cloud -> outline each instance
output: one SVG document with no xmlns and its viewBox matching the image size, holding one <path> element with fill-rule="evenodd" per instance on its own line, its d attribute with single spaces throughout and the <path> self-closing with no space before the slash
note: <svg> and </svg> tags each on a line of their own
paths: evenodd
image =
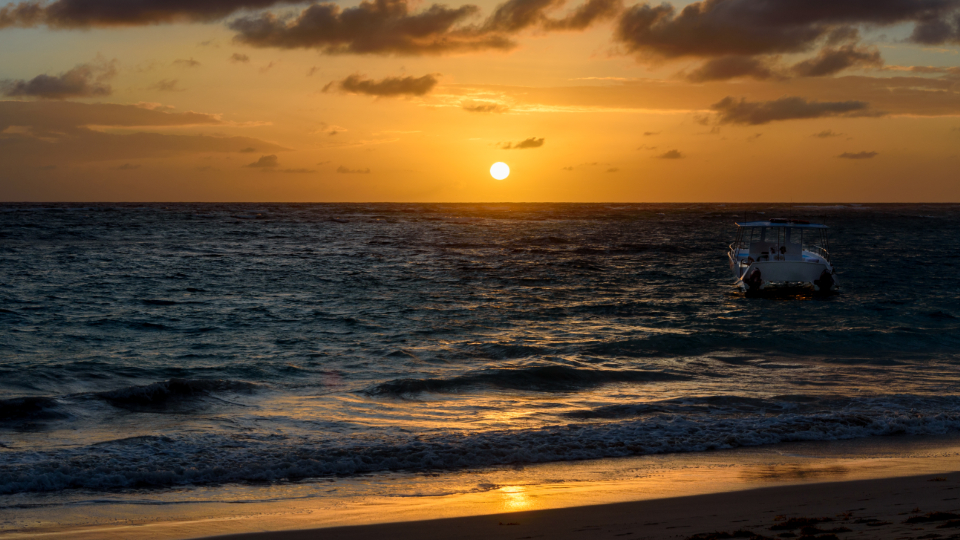
<svg viewBox="0 0 960 540">
<path fill-rule="evenodd" d="M 622 0 L 588 0 L 569 15 L 560 19 L 545 19 L 542 26 L 548 30 L 581 30 L 585 29 L 597 21 L 613 18 L 623 10 Z"/>
<path fill-rule="evenodd" d="M 188 22 L 209 22 L 221 19 L 238 11 L 248 9 L 262 9 L 285 3 L 300 3 L 296 0 L 214 0 L 190 2 L 163 0 L 140 0 L 133 2 L 126 0 L 57 0 L 49 3 L 35 0 L 28 0 L 9 4 L 0 9 L 0 28 L 11 27 L 32 27 L 42 25 L 57 29 L 115 26 L 133 26 Z"/>
<path fill-rule="evenodd" d="M 358 169 L 351 169 L 341 165 L 337 168 L 336 172 L 342 174 L 370 174 L 370 168 Z"/>
<path fill-rule="evenodd" d="M 500 147 L 507 150 L 512 149 L 529 149 L 542 147 L 545 142 L 544 138 L 531 137 L 516 143 L 506 143 Z"/>
<path fill-rule="evenodd" d="M 124 163 L 124 164 L 114 168 L 114 170 L 119 170 L 123 171 L 130 170 L 136 170 L 140 168 L 139 164 Z"/>
<path fill-rule="evenodd" d="M 687 75 L 687 79 L 693 82 L 704 82 L 718 80 L 725 80 L 733 78 L 748 77 L 760 80 L 764 80 L 777 77 L 772 61 L 768 59 L 741 55 L 730 55 L 708 60 L 695 70 Z"/>
<path fill-rule="evenodd" d="M 292 19 L 268 13 L 237 18 L 228 25 L 236 32 L 235 41 L 257 47 L 272 47 L 285 49 L 312 48 L 327 54 L 376 54 L 425 55 L 487 50 L 508 50 L 516 47 L 510 36 L 525 29 L 535 27 L 544 30 L 582 30 L 594 22 L 615 16 L 620 10 L 620 0 L 589 0 L 564 17 L 557 19 L 548 17 L 546 13 L 559 7 L 563 0 L 508 0 L 496 8 L 489 18 L 480 25 L 466 23 L 480 12 L 478 6 L 466 5 L 455 8 L 434 4 L 416 12 L 411 11 L 412 0 L 364 0 L 357 6 L 344 9 L 333 3 L 311 4 Z"/>
<path fill-rule="evenodd" d="M 809 101 L 800 97 L 786 97 L 770 101 L 748 102 L 745 98 L 738 101 L 732 97 L 727 97 L 710 107 L 718 113 L 719 123 L 724 124 L 739 124 L 758 125 L 776 121 L 843 116 L 875 116 L 880 113 L 871 113 L 868 103 L 860 101 L 827 102 Z"/>
<path fill-rule="evenodd" d="M 644 134 L 642 135 L 646 137 L 651 136 L 655 136 L 660 134 L 662 132 L 648 132 L 650 131 L 642 133 Z"/>
<path fill-rule="evenodd" d="M 661 159 L 681 159 L 687 157 L 682 153 L 675 149 L 666 152 L 662 154 L 655 156 L 656 158 Z"/>
<path fill-rule="evenodd" d="M 89 126 L 132 127 L 159 127 L 205 125 L 218 125 L 222 123 L 216 115 L 194 112 L 175 113 L 164 111 L 161 107 L 149 108 L 132 105 L 107 104 L 101 103 L 91 104 L 63 101 L 0 101 L 0 132 L 10 126 L 25 126 L 45 132 L 56 131 L 64 131 Z"/>
<path fill-rule="evenodd" d="M 509 111 L 509 107 L 499 103 L 493 102 L 463 101 L 461 104 L 462 109 L 468 112 L 477 113 L 505 113 Z"/>
<path fill-rule="evenodd" d="M 257 161 L 243 166 L 245 167 L 250 168 L 275 168 L 279 166 L 278 157 L 275 155 L 265 155 L 260 157 Z"/>
<path fill-rule="evenodd" d="M 75 163 L 108 162 L 131 163 L 143 159 L 163 159 L 179 155 L 202 155 L 210 153 L 236 153 L 238 148 L 255 147 L 268 152 L 280 152 L 288 149 L 255 138 L 235 136 L 189 135 L 145 132 L 119 133 L 91 129 L 87 126 L 117 127 L 143 129 L 154 127 L 184 127 L 196 125 L 220 125 L 216 116 L 199 113 L 171 113 L 128 105 L 92 104 L 58 101 L 38 101 L 32 102 L 0 101 L 0 163 L 10 167 L 32 167 L 51 164 L 64 165 Z"/>
<path fill-rule="evenodd" d="M 879 51 L 874 47 L 859 47 L 852 44 L 837 48 L 823 48 L 816 57 L 802 61 L 794 65 L 791 70 L 795 75 L 805 77 L 812 77 L 833 75 L 846 69 L 855 67 L 860 68 L 881 68 L 884 63 Z"/>
<path fill-rule="evenodd" d="M 829 129 L 817 133 L 812 135 L 812 137 L 821 138 L 825 138 L 838 137 L 844 135 L 841 133 L 836 133 Z"/>
<path fill-rule="evenodd" d="M 184 91 L 184 89 L 178 88 L 178 80 L 174 79 L 170 80 L 164 79 L 152 85 L 148 88 L 155 90 L 169 92 L 175 92 Z"/>
<path fill-rule="evenodd" d="M 861 160 L 866 159 L 871 159 L 878 155 L 878 152 L 872 151 L 864 151 L 856 153 L 845 152 L 836 157 L 843 159 Z"/>
<path fill-rule="evenodd" d="M 925 39 L 918 39 L 918 33 L 942 23 L 953 24 L 960 4 L 955 0 L 887 0 L 863 1 L 809 0 L 704 0 L 687 5 L 678 12 L 674 6 L 665 3 L 655 6 L 645 3 L 632 6 L 619 19 L 615 36 L 630 52 L 664 58 L 694 57 L 709 58 L 733 55 L 753 55 L 808 52 L 820 41 L 833 42 L 854 38 L 856 26 L 888 26 L 908 22 L 920 23 L 915 28 L 914 41 L 926 43 L 942 43 L 950 39 L 950 34 L 927 32 Z"/>
<path fill-rule="evenodd" d="M 253 153 L 257 151 L 256 148 L 251 147 L 247 147 L 239 150 L 240 153 Z"/>
<path fill-rule="evenodd" d="M 572 166 L 565 166 L 567 167 L 563 167 L 562 170 L 567 171 L 573 171 L 574 169 L 574 167 Z"/>
<path fill-rule="evenodd" d="M 468 5 L 453 9 L 437 4 L 413 14 L 406 0 L 375 0 L 362 2 L 357 6 L 344 9 L 333 3 L 314 4 L 303 10 L 296 18 L 289 20 L 270 13 L 238 18 L 228 25 L 237 33 L 234 39 L 238 42 L 257 47 L 272 47 L 284 49 L 314 48 L 328 54 L 441 54 L 446 52 L 510 48 L 514 45 L 502 36 L 479 32 L 475 28 L 457 29 L 458 25 L 479 12 L 476 6 Z"/>
<path fill-rule="evenodd" d="M 315 173 L 318 171 L 304 168 L 297 169 L 282 169 L 277 172 L 292 174 L 300 174 Z"/>
<path fill-rule="evenodd" d="M 248 55 L 244 54 L 237 53 L 233 53 L 229 59 L 232 63 L 249 63 L 250 59 Z"/>
<path fill-rule="evenodd" d="M 621 169 L 617 168 L 610 168 L 606 170 L 606 173 L 615 173 L 619 171 Z"/>
<path fill-rule="evenodd" d="M 182 67 L 191 68 L 200 66 L 202 63 L 191 58 L 189 59 L 178 59 L 173 61 L 173 64 Z"/>
<path fill-rule="evenodd" d="M 35 97 L 41 99 L 55 99 L 60 100 L 69 98 L 106 96 L 112 94 L 112 88 L 105 82 L 115 76 L 117 72 L 115 60 L 110 62 L 102 61 L 93 63 L 81 64 L 70 70 L 57 75 L 39 75 L 29 80 L 12 80 L 0 81 L 0 90 L 5 96 L 14 97 Z"/>
<path fill-rule="evenodd" d="M 366 79 L 361 75 L 355 73 L 340 81 L 333 81 L 324 86 L 323 91 L 327 92 L 333 88 L 349 93 L 371 95 L 379 97 L 414 96 L 421 96 L 430 92 L 439 81 L 434 75 L 430 74 L 419 77 L 388 77 L 378 81 Z"/>
<path fill-rule="evenodd" d="M 678 8 L 667 3 L 658 4 L 642 3 L 627 8 L 617 21 L 613 39 L 644 63 L 685 58 L 701 59 L 705 62 L 686 77 L 695 82 L 749 77 L 762 80 L 787 76 L 807 77 L 832 75 L 846 69 L 882 67 L 883 62 L 878 49 L 858 45 L 861 29 L 914 23 L 912 41 L 925 44 L 960 43 L 960 0 L 879 0 L 872 2 L 856 0 L 703 0 Z M 779 66 L 780 56 L 784 54 L 805 54 L 819 49 L 818 53 L 791 66 Z"/>
</svg>

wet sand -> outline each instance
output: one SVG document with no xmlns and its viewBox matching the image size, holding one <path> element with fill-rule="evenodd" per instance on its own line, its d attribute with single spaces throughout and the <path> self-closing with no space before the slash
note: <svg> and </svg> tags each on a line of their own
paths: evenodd
<svg viewBox="0 0 960 540">
<path fill-rule="evenodd" d="M 436 540 L 530 539 L 573 540 L 602 538 L 635 540 L 644 539 L 796 538 L 829 540 L 835 538 L 914 539 L 960 538 L 960 472 L 943 475 L 785 486 L 736 492 L 625 503 L 425 521 L 294 531 L 218 536 L 217 540 L 304 540 L 321 538 L 325 540 L 380 540 L 385 539 Z"/>
</svg>

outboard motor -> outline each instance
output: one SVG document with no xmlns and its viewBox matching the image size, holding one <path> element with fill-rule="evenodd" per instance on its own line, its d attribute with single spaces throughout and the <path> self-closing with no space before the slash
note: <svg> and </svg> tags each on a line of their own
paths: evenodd
<svg viewBox="0 0 960 540">
<path fill-rule="evenodd" d="M 824 269 L 818 279 L 813 282 L 819 288 L 819 292 L 825 294 L 831 292 L 834 285 L 834 280 L 831 273 Z"/>
<path fill-rule="evenodd" d="M 760 288 L 763 283 L 761 272 L 759 268 L 755 268 L 743 281 L 748 287 L 748 293 L 755 293 L 760 291 Z"/>
</svg>

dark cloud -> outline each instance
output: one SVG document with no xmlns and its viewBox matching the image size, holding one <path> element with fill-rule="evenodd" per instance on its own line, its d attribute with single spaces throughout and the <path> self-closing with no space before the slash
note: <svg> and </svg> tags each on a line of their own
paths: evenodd
<svg viewBox="0 0 960 540">
<path fill-rule="evenodd" d="M 464 102 L 460 104 L 464 111 L 475 113 L 504 113 L 509 111 L 508 107 L 499 103 L 485 102 Z"/>
<path fill-rule="evenodd" d="M 823 48 L 816 57 L 799 62 L 792 67 L 792 71 L 796 76 L 811 77 L 833 75 L 847 69 L 855 67 L 860 68 L 870 67 L 875 68 L 882 67 L 884 63 L 879 51 L 874 47 L 860 47 L 852 44 L 837 48 Z"/>
<path fill-rule="evenodd" d="M 243 166 L 245 167 L 250 168 L 275 168 L 279 166 L 278 157 L 275 155 L 265 155 L 260 157 L 257 161 Z"/>
<path fill-rule="evenodd" d="M 248 55 L 244 54 L 237 53 L 233 53 L 229 59 L 231 62 L 238 63 L 249 63 L 250 59 Z"/>
<path fill-rule="evenodd" d="M 685 76 L 695 82 L 742 78 L 767 79 L 791 76 L 809 77 L 834 75 L 846 69 L 882 67 L 883 62 L 878 49 L 859 45 L 860 29 L 914 23 L 913 41 L 927 44 L 960 43 L 960 0 L 702 0 L 679 9 L 667 3 L 656 5 L 644 3 L 629 7 L 619 18 L 613 38 L 643 61 L 685 58 L 705 59 L 705 63 Z M 779 66 L 780 55 L 809 53 L 817 50 L 816 54 L 791 66 Z"/>
<path fill-rule="evenodd" d="M 60 100 L 69 98 L 106 96 L 112 94 L 112 88 L 105 82 L 116 75 L 116 61 L 82 64 L 70 70 L 58 75 L 39 75 L 29 80 L 14 80 L 0 81 L 0 91 L 3 95 L 11 97 L 34 97 L 42 99 L 55 99 Z"/>
<path fill-rule="evenodd" d="M 139 164 L 124 163 L 124 164 L 114 168 L 114 170 L 119 170 L 123 171 L 130 170 L 136 170 L 140 168 Z"/>
<path fill-rule="evenodd" d="M 297 169 L 282 169 L 277 172 L 292 174 L 302 174 L 315 173 L 318 171 L 310 169 L 301 168 Z"/>
<path fill-rule="evenodd" d="M 562 170 L 567 171 L 573 171 L 574 169 L 574 167 L 572 166 L 565 166 L 567 167 L 563 167 Z"/>
<path fill-rule="evenodd" d="M 643 136 L 655 136 L 660 134 L 662 132 L 649 132 L 649 131 L 643 133 Z"/>
<path fill-rule="evenodd" d="M 766 58 L 736 55 L 730 55 L 709 60 L 687 75 L 687 79 L 693 82 L 704 82 L 718 80 L 725 80 L 733 78 L 748 77 L 760 80 L 770 79 L 776 77 L 772 61 Z"/>
<path fill-rule="evenodd" d="M 369 168 L 359 169 L 351 169 L 341 165 L 337 168 L 336 172 L 342 174 L 368 174 L 371 172 Z"/>
<path fill-rule="evenodd" d="M 196 1 L 174 0 L 57 0 L 53 2 L 31 1 L 27 0 L 0 8 L 0 27 L 29 27 L 45 25 L 51 28 L 80 28 L 104 26 L 131 26 L 186 22 L 209 22 L 219 20 L 240 10 L 268 8 L 280 4 L 299 3 L 299 0 L 210 0 Z"/>
<path fill-rule="evenodd" d="M 567 16 L 559 19 L 545 18 L 542 24 L 546 30 L 581 30 L 585 29 L 597 21 L 613 18 L 623 10 L 622 0 L 588 0 Z"/>
<path fill-rule="evenodd" d="M 738 101 L 732 97 L 727 97 L 710 107 L 718 113 L 720 124 L 740 124 L 757 125 L 764 124 L 774 121 L 842 116 L 875 116 L 879 114 L 870 111 L 868 103 L 860 101 L 827 102 L 809 101 L 799 97 L 786 97 L 771 101 L 749 102 L 744 99 Z"/>
<path fill-rule="evenodd" d="M 545 17 L 544 11 L 561 4 L 561 0 L 509 0 L 498 6 L 483 25 L 483 32 L 493 32 L 514 33 L 542 22 Z"/>
<path fill-rule="evenodd" d="M 430 74 L 419 77 L 388 77 L 378 81 L 367 79 L 357 73 L 339 81 L 332 81 L 323 88 L 324 92 L 334 89 L 350 93 L 370 95 L 381 97 L 391 97 L 409 95 L 422 96 L 431 91 L 439 81 L 434 75 Z"/>
<path fill-rule="evenodd" d="M 503 149 L 529 149 L 542 147 L 545 142 L 544 138 L 531 137 L 516 143 L 506 143 L 500 146 Z"/>
<path fill-rule="evenodd" d="M 480 25 L 467 23 L 480 12 L 478 6 L 466 5 L 455 8 L 434 4 L 416 12 L 411 11 L 412 0 L 365 0 L 357 6 L 344 9 L 333 3 L 312 4 L 292 19 L 269 13 L 237 18 L 229 26 L 238 33 L 234 38 L 237 42 L 259 47 L 294 48 L 314 48 L 328 54 L 390 54 L 419 55 L 486 50 L 507 50 L 515 47 L 511 35 L 529 28 L 548 30 L 582 30 L 594 22 L 614 16 L 621 11 L 621 0 L 589 0 L 564 17 L 551 19 L 547 13 L 563 4 L 563 0 L 509 0 L 497 7 L 487 20 Z"/>
<path fill-rule="evenodd" d="M 178 80 L 174 79 L 170 80 L 164 79 L 150 86 L 150 89 L 161 91 L 170 92 L 177 92 L 184 90 L 178 87 Z"/>
<path fill-rule="evenodd" d="M 960 3 L 956 0 L 705 0 L 685 6 L 681 11 L 666 3 L 655 6 L 645 3 L 628 8 L 619 20 L 615 36 L 631 52 L 665 58 L 674 58 L 687 56 L 709 58 L 733 55 L 753 55 L 808 52 L 821 40 L 835 44 L 855 37 L 855 26 L 880 26 L 911 22 L 920 23 L 915 29 L 914 40 L 926 43 L 941 43 L 951 38 L 949 32 L 931 30 L 938 22 L 954 28 Z M 918 40 L 916 32 L 925 33 L 926 37 Z"/>
<path fill-rule="evenodd" d="M 656 158 L 661 159 L 681 159 L 687 156 L 675 149 L 666 152 L 662 154 L 655 156 Z"/>
<path fill-rule="evenodd" d="M 242 153 L 253 153 L 257 151 L 256 148 L 250 147 L 246 147 L 248 148 L 243 148 L 238 152 Z"/>
<path fill-rule="evenodd" d="M 960 13 L 954 13 L 952 17 L 944 18 L 933 18 L 926 20 L 915 26 L 911 36 L 911 40 L 917 43 L 928 45 L 938 45 L 946 43 L 960 43 Z"/>
<path fill-rule="evenodd" d="M 841 133 L 836 133 L 829 129 L 817 133 L 812 135 L 812 137 L 821 138 L 825 138 L 838 137 L 844 135 Z"/>
<path fill-rule="evenodd" d="M 514 45 L 504 37 L 472 28 L 457 28 L 467 19 L 478 13 L 478 7 L 469 5 L 453 9 L 435 3 L 420 12 L 412 13 L 406 0 L 376 0 L 361 2 L 358 6 L 345 9 L 331 3 L 310 5 L 291 21 L 270 13 L 239 18 L 230 23 L 230 28 L 237 32 L 236 41 L 257 47 L 296 48 L 315 48 L 329 54 L 347 53 L 368 54 L 441 54 L 445 52 L 510 48 Z"/>
<path fill-rule="evenodd" d="M 620 169 L 618 168 L 610 168 L 605 171 L 608 173 L 614 173 L 619 172 Z"/>
<path fill-rule="evenodd" d="M 866 159 L 871 159 L 878 155 L 878 152 L 870 151 L 864 151 L 856 153 L 845 152 L 836 157 L 843 159 L 861 160 Z"/>
</svg>

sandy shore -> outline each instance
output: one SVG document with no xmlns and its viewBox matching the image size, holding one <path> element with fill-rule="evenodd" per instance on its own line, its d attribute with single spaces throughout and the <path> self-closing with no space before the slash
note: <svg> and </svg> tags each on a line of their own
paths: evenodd
<svg viewBox="0 0 960 540">
<path fill-rule="evenodd" d="M 960 538 L 960 472 L 940 475 L 785 486 L 715 494 L 604 505 L 400 523 L 218 536 L 217 540 L 290 540 L 325 539 L 375 540 L 390 539 L 441 540 L 527 539 L 572 540 L 603 538 L 643 539 L 776 538 L 808 538 L 931 539 Z"/>
<path fill-rule="evenodd" d="M 212 487 L 111 494 L 106 493 L 9 496 L 0 499 L 0 539 L 41 538 L 48 540 L 178 540 L 209 537 L 292 540 L 304 538 L 435 538 L 574 539 L 599 537 L 686 539 L 713 532 L 749 531 L 759 538 L 803 538 L 805 525 L 827 533 L 806 534 L 807 538 L 952 538 L 960 517 L 934 516 L 935 521 L 905 521 L 933 512 L 960 513 L 960 460 L 960 439 L 903 437 L 820 443 L 797 443 L 748 449 L 548 464 L 435 474 L 348 477 L 282 485 Z"/>
</svg>

